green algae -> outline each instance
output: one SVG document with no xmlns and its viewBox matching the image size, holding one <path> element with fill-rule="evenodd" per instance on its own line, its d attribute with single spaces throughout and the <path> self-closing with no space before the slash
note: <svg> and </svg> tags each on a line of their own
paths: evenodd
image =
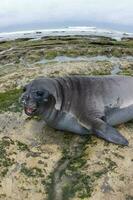
<svg viewBox="0 0 133 200">
<path fill-rule="evenodd" d="M 126 200 L 133 200 L 133 196 L 129 195 L 126 195 Z"/>
<path fill-rule="evenodd" d="M 22 89 L 12 89 L 14 90 L 5 91 L 7 92 L 0 93 L 0 112 L 10 111 L 15 112 L 19 112 L 21 110 L 21 106 L 19 102 L 19 98 L 22 91 L 20 90 Z"/>
<path fill-rule="evenodd" d="M 121 155 L 115 152 L 112 153 L 118 158 L 124 159 L 125 158 Z"/>
<path fill-rule="evenodd" d="M 67 184 L 62 188 L 63 192 L 63 200 L 66 200 L 71 198 L 75 196 L 76 193 L 78 193 L 77 196 L 81 199 L 82 199 L 86 198 L 91 197 L 91 193 L 93 192 L 93 188 L 92 185 L 93 181 L 91 177 L 92 176 L 80 174 L 77 174 L 75 180 L 73 178 L 72 182 L 72 186 L 71 184 Z"/>
<path fill-rule="evenodd" d="M 128 69 L 124 69 L 118 74 L 120 75 L 133 76 L 133 70 L 130 68 L 126 68 Z"/>
<path fill-rule="evenodd" d="M 96 179 L 99 179 L 100 178 L 104 175 L 108 173 L 109 171 L 113 171 L 117 166 L 117 164 L 109 158 L 104 159 L 107 161 L 107 166 L 105 167 L 101 170 L 95 172 L 91 175 Z"/>
<path fill-rule="evenodd" d="M 103 160 L 105 160 L 105 165 L 103 169 L 92 172 L 88 175 L 85 171 L 86 165 L 87 163 L 85 149 L 86 151 L 86 145 L 91 144 L 92 146 L 91 140 L 92 142 L 91 137 L 89 141 L 88 138 L 84 138 L 84 140 L 79 144 L 78 145 L 77 149 L 73 149 L 73 153 L 69 148 L 64 148 L 63 151 L 63 156 L 59 162 L 58 161 L 58 165 L 50 175 L 43 183 L 46 186 L 48 194 L 48 200 L 52 200 L 54 194 L 55 198 L 57 194 L 55 190 L 57 186 L 57 188 L 61 188 L 61 193 L 60 191 L 63 200 L 68 200 L 76 196 L 77 197 L 81 199 L 83 199 L 91 197 L 92 193 L 94 190 L 95 182 L 110 171 L 114 171 L 117 167 L 117 165 L 114 161 L 107 157 Z M 62 167 L 67 160 L 67 164 L 62 169 Z M 96 145 L 95 141 L 93 145 Z M 57 177 L 57 175 L 58 171 L 59 173 Z"/>
<path fill-rule="evenodd" d="M 55 199 L 59 198 L 61 195 L 60 199 L 67 200 L 75 196 L 76 195 L 80 198 L 82 199 L 90 197 L 93 190 L 93 185 L 94 179 L 90 176 L 84 173 L 83 170 L 86 163 L 86 158 L 85 160 L 84 155 L 85 145 L 87 141 L 87 138 L 83 138 L 85 139 L 77 146 L 79 147 L 74 150 L 73 148 L 73 152 L 67 148 L 63 148 L 63 156 L 59 162 L 58 161 L 58 165 L 55 169 L 45 181 L 43 181 L 48 193 L 48 200 L 52 200 L 54 196 Z M 61 192 L 58 193 L 59 192 L 55 189 L 59 187 L 61 188 Z M 59 196 L 57 198 L 57 193 Z"/>
<path fill-rule="evenodd" d="M 96 70 L 92 71 L 92 73 L 91 74 L 95 76 L 100 75 L 109 75 L 110 74 L 110 70 L 108 69 L 104 69 L 106 70 Z"/>
<path fill-rule="evenodd" d="M 29 151 L 29 149 L 28 145 L 19 141 L 16 141 L 18 148 L 18 150 L 23 151 Z"/>
<path fill-rule="evenodd" d="M 21 171 L 25 176 L 30 177 L 43 177 L 44 176 L 43 173 L 42 169 L 36 167 L 30 168 L 32 167 L 27 167 L 25 163 L 21 165 Z"/>
<path fill-rule="evenodd" d="M 3 137 L 0 141 L 0 168 L 1 176 L 5 176 L 6 175 L 8 171 L 8 167 L 12 166 L 14 164 L 14 160 L 9 158 L 8 154 L 7 153 L 8 148 L 9 150 L 10 145 L 14 144 L 12 142 L 12 141 L 5 137 Z"/>
<path fill-rule="evenodd" d="M 46 51 L 44 56 L 46 60 L 47 59 L 54 59 L 57 55 L 57 51 L 50 50 L 52 51 Z"/>
</svg>

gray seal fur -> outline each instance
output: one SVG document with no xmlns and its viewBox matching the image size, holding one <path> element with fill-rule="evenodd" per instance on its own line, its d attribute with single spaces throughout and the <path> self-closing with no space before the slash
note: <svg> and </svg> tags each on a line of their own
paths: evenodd
<svg viewBox="0 0 133 200">
<path fill-rule="evenodd" d="M 40 116 L 45 120 L 48 125 L 56 129 L 61 130 L 73 132 L 81 135 L 88 134 L 92 134 L 102 138 L 110 142 L 123 145 L 128 145 L 128 141 L 112 126 L 126 122 L 133 119 L 133 78 L 125 76 L 94 76 L 87 77 L 73 76 L 68 77 L 64 77 L 50 78 L 41 77 L 34 80 L 24 87 L 24 92 L 21 99 L 23 103 L 26 114 L 31 116 L 35 115 Z"/>
</svg>

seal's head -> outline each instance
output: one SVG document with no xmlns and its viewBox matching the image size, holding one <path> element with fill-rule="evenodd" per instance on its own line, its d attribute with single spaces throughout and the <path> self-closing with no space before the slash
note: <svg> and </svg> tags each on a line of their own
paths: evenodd
<svg viewBox="0 0 133 200">
<path fill-rule="evenodd" d="M 25 113 L 29 116 L 38 116 L 42 114 L 44 114 L 45 111 L 46 113 L 54 102 L 54 98 L 49 92 L 49 91 L 41 87 L 37 87 L 40 85 L 31 83 L 23 87 L 23 93 L 21 97 L 21 101 L 24 107 L 24 109 Z"/>
</svg>

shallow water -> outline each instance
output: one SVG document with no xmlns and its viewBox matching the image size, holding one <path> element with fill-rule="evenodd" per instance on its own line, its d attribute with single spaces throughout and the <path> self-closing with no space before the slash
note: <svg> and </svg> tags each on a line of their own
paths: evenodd
<svg viewBox="0 0 133 200">
<path fill-rule="evenodd" d="M 43 59 L 39 61 L 34 63 L 35 64 L 44 64 L 54 62 L 64 62 L 79 61 L 92 61 L 90 62 L 95 61 L 104 61 L 117 62 L 125 60 L 129 61 L 133 61 L 133 57 L 131 56 L 121 57 L 121 58 L 110 56 L 112 57 L 104 56 L 96 56 L 92 57 L 82 56 L 75 57 L 63 56 L 58 56 L 53 59 Z"/>
<path fill-rule="evenodd" d="M 115 75 L 119 73 L 120 72 L 121 72 L 120 66 L 121 68 L 121 63 L 119 62 L 126 61 L 130 62 L 133 61 L 133 57 L 131 56 L 120 57 L 119 59 L 119 57 L 115 57 L 101 56 L 90 57 L 84 56 L 73 57 L 65 56 L 58 56 L 53 59 L 43 59 L 39 61 L 34 63 L 33 65 L 32 63 L 32 67 L 34 64 L 44 64 L 56 62 L 62 63 L 63 62 L 75 62 L 79 61 L 80 63 L 80 61 L 91 62 L 100 62 L 104 61 L 111 62 L 113 65 L 113 69 L 111 71 L 111 75 Z"/>
<path fill-rule="evenodd" d="M 116 75 L 122 71 L 120 68 L 120 66 L 121 65 L 118 64 L 114 65 L 113 69 L 111 71 L 111 75 Z"/>
</svg>

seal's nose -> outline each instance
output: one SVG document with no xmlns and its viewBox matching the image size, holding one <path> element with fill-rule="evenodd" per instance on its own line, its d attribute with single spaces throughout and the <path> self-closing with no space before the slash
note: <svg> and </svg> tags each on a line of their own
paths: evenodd
<svg viewBox="0 0 133 200">
<path fill-rule="evenodd" d="M 22 103 L 24 105 L 26 105 L 29 99 L 29 96 L 25 94 L 24 94 L 20 97 L 19 102 Z"/>
</svg>

